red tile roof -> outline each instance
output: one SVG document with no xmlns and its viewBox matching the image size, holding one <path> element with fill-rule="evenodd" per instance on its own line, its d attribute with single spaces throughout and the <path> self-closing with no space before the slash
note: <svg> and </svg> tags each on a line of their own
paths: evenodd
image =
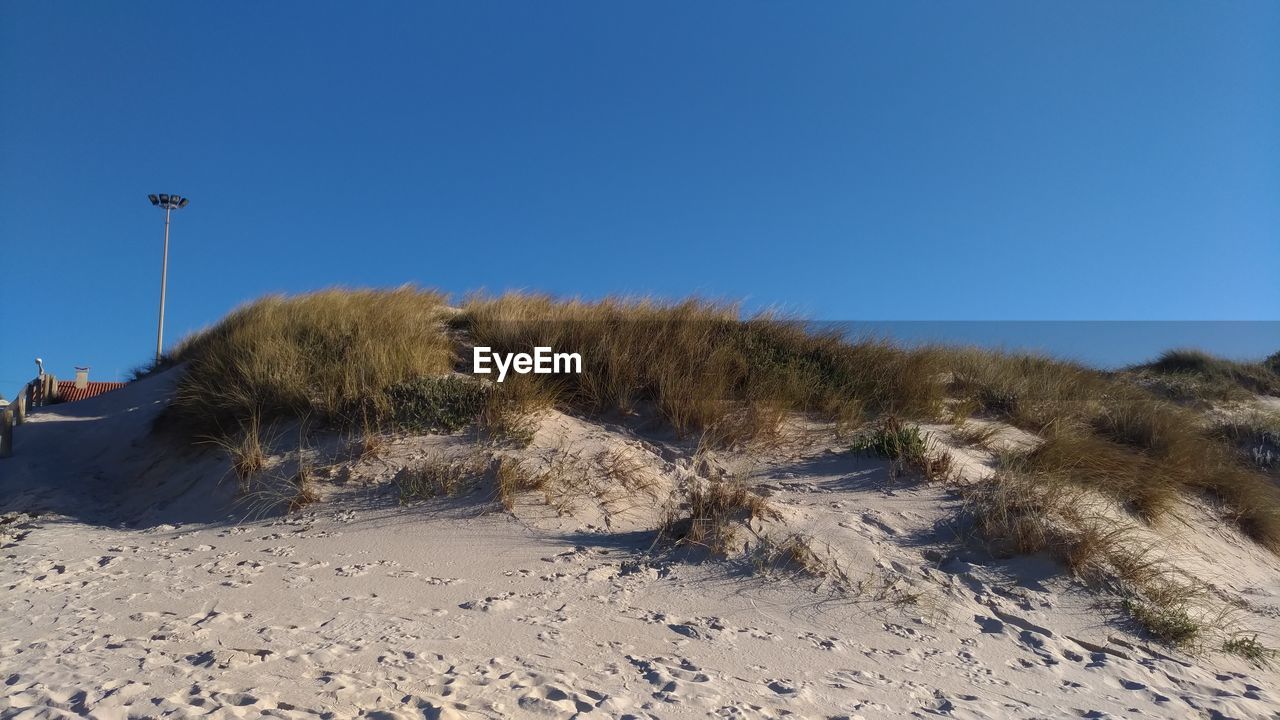
<svg viewBox="0 0 1280 720">
<path fill-rule="evenodd" d="M 86 388 L 76 388 L 74 379 L 64 381 L 58 381 L 58 393 L 60 402 L 72 402 L 87 399 L 125 386 L 126 382 L 88 382 Z"/>
</svg>

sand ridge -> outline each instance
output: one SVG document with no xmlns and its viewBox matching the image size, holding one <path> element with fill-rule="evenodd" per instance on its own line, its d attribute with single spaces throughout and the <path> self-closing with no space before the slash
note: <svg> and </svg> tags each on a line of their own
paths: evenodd
<svg viewBox="0 0 1280 720">
<path fill-rule="evenodd" d="M 1141 640 L 1106 616 L 1045 557 L 997 560 L 955 538 L 959 498 L 954 489 L 895 476 L 886 463 L 818 444 L 755 458 L 724 453 L 713 461 L 732 472 L 742 470 L 783 514 L 787 529 L 811 537 L 857 590 L 837 593 L 821 579 L 778 572 L 762 575 L 745 566 L 655 548 L 651 527 L 658 499 L 606 523 L 616 499 L 602 494 L 569 509 L 531 493 L 509 514 L 488 504 L 445 499 L 401 506 L 387 484 L 401 459 L 465 450 L 466 436 L 404 438 L 338 477 L 326 500 L 293 515 L 255 518 L 227 500 L 235 486 L 216 457 L 158 452 L 149 440 L 149 422 L 170 382 L 161 376 L 137 384 L 108 405 L 48 409 L 22 428 L 29 452 L 6 462 L 0 613 L 0 717 L 670 718 L 693 717 L 1275 717 L 1277 673 L 1228 656 L 1193 657 Z M 655 498 L 699 471 L 675 441 L 630 435 L 624 428 L 559 415 L 546 420 L 528 456 L 571 445 L 587 460 L 617 452 L 633 458 Z M 1219 546 L 1186 541 L 1217 558 L 1219 579 L 1250 598 L 1263 618 L 1280 597 L 1275 563 L 1222 528 Z M 60 457 L 49 453 L 71 436 L 79 451 Z M 127 484 L 148 482 L 149 502 L 141 503 Z"/>
</svg>

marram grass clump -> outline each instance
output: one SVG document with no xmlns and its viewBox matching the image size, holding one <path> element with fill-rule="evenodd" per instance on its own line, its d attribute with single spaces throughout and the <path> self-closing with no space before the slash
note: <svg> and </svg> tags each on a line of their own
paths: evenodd
<svg viewBox="0 0 1280 720">
<path fill-rule="evenodd" d="M 681 433 L 698 433 L 727 445 L 773 433 L 787 413 L 808 413 L 845 423 L 857 423 L 871 413 L 933 414 L 941 404 L 941 388 L 929 359 L 880 342 L 850 343 L 836 331 L 818 332 L 802 323 L 765 314 L 744 320 L 738 307 L 699 300 L 668 303 L 647 300 L 559 301 L 546 296 L 510 294 L 496 298 L 472 297 L 451 323 L 474 343 L 504 353 L 530 352 L 538 346 L 579 353 L 584 357 L 582 374 L 533 377 L 554 405 L 589 413 L 653 411 Z"/>
<path fill-rule="evenodd" d="M 406 287 L 395 290 L 328 290 L 290 297 L 269 296 L 237 309 L 213 327 L 181 342 L 171 355 L 172 362 L 188 364 L 171 407 L 177 416 L 205 433 L 223 432 L 252 417 L 264 422 L 283 417 L 305 417 L 327 421 L 358 421 L 357 410 L 371 407 L 377 414 L 390 412 L 389 390 L 404 383 L 449 372 L 453 362 L 453 348 L 442 324 L 448 314 L 445 295 Z"/>
<path fill-rule="evenodd" d="M 892 460 L 896 465 L 916 470 L 929 480 L 942 480 L 947 478 L 951 470 L 951 457 L 948 453 L 930 448 L 930 438 L 917 425 L 905 423 L 893 416 L 888 416 L 867 429 L 861 431 L 855 435 L 852 449 L 856 452 Z"/>
<path fill-rule="evenodd" d="M 1260 362 L 1243 362 L 1219 358 L 1196 349 L 1176 349 L 1165 352 L 1156 361 L 1128 368 L 1126 372 L 1137 378 L 1139 382 L 1171 399 L 1185 403 L 1211 404 L 1215 401 L 1245 399 L 1254 394 L 1280 396 L 1280 352 Z"/>
</svg>

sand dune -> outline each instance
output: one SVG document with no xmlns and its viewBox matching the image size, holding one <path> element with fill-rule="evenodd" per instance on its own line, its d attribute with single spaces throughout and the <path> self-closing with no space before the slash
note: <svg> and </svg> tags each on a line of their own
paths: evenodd
<svg viewBox="0 0 1280 720">
<path fill-rule="evenodd" d="M 783 516 L 774 524 L 807 537 L 851 585 L 838 591 L 831 580 L 777 570 L 761 574 L 744 565 L 654 545 L 654 531 L 664 496 L 699 469 L 688 446 L 675 438 L 550 413 L 523 456 L 530 464 L 570 452 L 589 465 L 597 457 L 625 457 L 642 490 L 621 494 L 593 485 L 589 468 L 573 493 L 527 492 L 510 513 L 476 496 L 400 505 L 391 480 L 414 458 L 474 450 L 468 435 L 397 437 L 378 458 L 344 459 L 341 437 L 317 438 L 313 450 L 325 472 L 324 500 L 294 514 L 253 518 L 236 495 L 226 460 L 213 449 L 176 450 L 150 431 L 178 372 L 172 370 L 86 402 L 47 408 L 18 430 L 18 453 L 2 463 L 4 510 L 0 629 L 1 717 L 673 718 L 688 717 L 1277 717 L 1280 673 L 1224 654 L 1188 655 L 1141 639 L 1043 557 L 996 559 L 963 538 L 955 489 L 894 476 L 886 462 L 851 454 L 831 442 L 797 442 L 766 452 L 714 455 L 714 466 L 745 475 Z M 1156 528 L 1152 537 L 1186 558 L 1200 558 L 1205 581 L 1248 602 L 1240 611 L 1273 631 L 1280 612 L 1280 566 L 1275 558 L 1189 504 L 1183 516 L 1212 529 Z"/>
</svg>

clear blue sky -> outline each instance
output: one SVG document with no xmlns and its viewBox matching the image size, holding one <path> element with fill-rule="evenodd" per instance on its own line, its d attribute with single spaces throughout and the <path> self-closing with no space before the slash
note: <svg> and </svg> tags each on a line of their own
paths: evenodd
<svg viewBox="0 0 1280 720">
<path fill-rule="evenodd" d="M 456 292 L 521 288 L 594 296 L 610 293 L 700 294 L 779 306 L 820 319 L 1280 319 L 1280 4 L 1273 2 L 895 2 L 511 3 L 5 3 L 0 10 L 0 248 L 8 286 L 1 310 L 0 385 L 6 392 L 30 376 L 37 353 L 61 376 L 83 362 L 101 379 L 148 360 L 154 341 L 162 221 L 145 194 L 172 190 L 193 200 L 175 216 L 166 338 L 175 340 L 263 292 L 412 282 Z"/>
</svg>

